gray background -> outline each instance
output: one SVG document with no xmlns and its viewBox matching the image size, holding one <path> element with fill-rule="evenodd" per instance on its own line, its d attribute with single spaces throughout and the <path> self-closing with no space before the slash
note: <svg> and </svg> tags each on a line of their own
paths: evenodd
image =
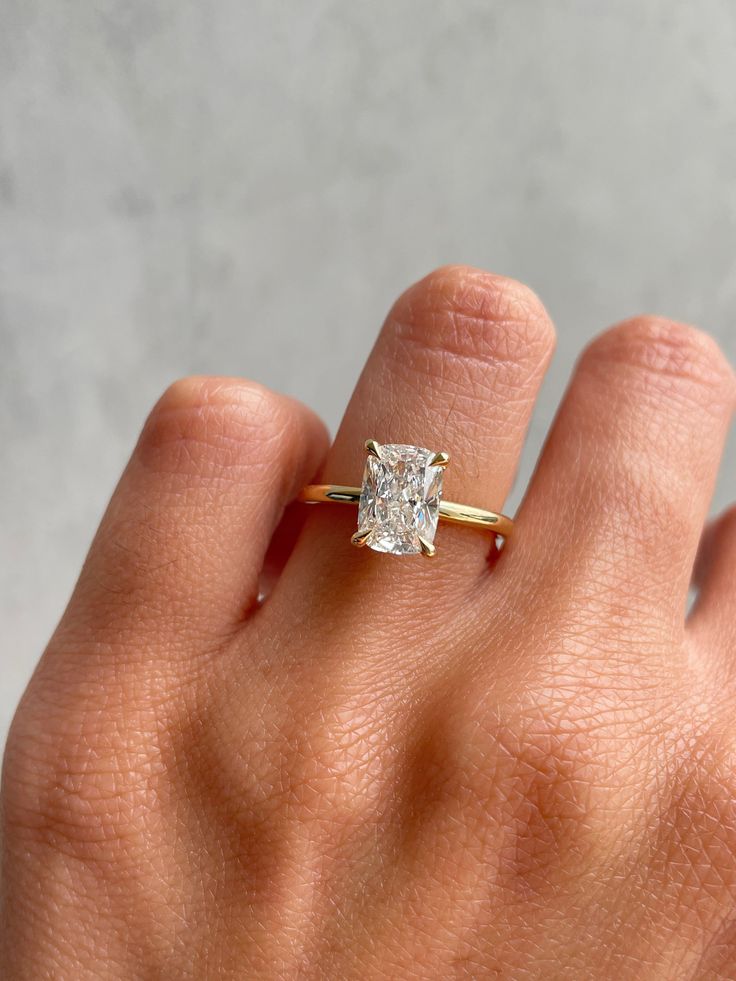
<svg viewBox="0 0 736 981">
<path fill-rule="evenodd" d="M 731 0 L 484 0 L 0 0 L 0 532 L 2 627 L 0 736 L 36 659 L 64 606 L 94 528 L 150 404 L 173 377 L 193 372 L 243 373 L 312 403 L 334 427 L 386 308 L 402 287 L 441 262 L 467 262 L 525 279 L 542 296 L 558 324 L 560 348 L 536 416 L 519 483 L 522 488 L 576 355 L 590 334 L 632 312 L 653 311 L 700 323 L 736 358 L 736 6 Z M 717 507 L 734 497 L 734 441 L 719 485 Z"/>
</svg>

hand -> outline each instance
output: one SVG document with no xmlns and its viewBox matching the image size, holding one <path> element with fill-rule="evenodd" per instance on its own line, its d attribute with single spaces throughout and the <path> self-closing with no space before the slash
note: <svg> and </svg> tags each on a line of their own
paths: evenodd
<svg viewBox="0 0 736 981">
<path fill-rule="evenodd" d="M 323 426 L 305 407 L 247 381 L 197 378 L 176 383 L 155 407 L 101 525 L 73 597 L 18 710 L 6 749 L 1 974 L 4 979 L 302 978 L 727 979 L 736 973 L 736 511 L 730 511 L 706 537 L 697 566 L 700 600 L 686 621 L 686 598 L 735 392 L 734 375 L 712 341 L 690 328 L 654 318 L 633 319 L 600 336 L 580 361 L 506 548 L 492 567 L 489 535 L 442 524 L 435 559 L 399 558 L 349 546 L 356 509 L 334 505 L 285 507 L 318 471 L 326 482 L 359 482 L 366 438 L 431 446 L 453 454 L 445 479 L 446 498 L 499 510 L 511 484 L 532 406 L 553 346 L 553 330 L 539 301 L 521 285 L 474 270 L 448 267 L 408 290 L 391 312 L 329 452 Z M 257 600 L 264 562 L 274 589 L 261 606 Z"/>
</svg>

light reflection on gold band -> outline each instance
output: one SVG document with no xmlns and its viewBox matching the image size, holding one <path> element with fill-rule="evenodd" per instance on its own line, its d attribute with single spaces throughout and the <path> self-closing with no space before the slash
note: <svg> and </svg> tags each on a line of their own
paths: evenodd
<svg viewBox="0 0 736 981">
<path fill-rule="evenodd" d="M 510 536 L 513 526 L 513 520 L 504 515 L 475 507 L 442 500 L 439 506 L 439 518 L 445 521 L 484 529 L 505 538 Z M 352 486 L 328 484 L 307 485 L 299 495 L 299 500 L 305 503 L 340 503 L 358 505 L 361 494 L 361 488 Z"/>
</svg>

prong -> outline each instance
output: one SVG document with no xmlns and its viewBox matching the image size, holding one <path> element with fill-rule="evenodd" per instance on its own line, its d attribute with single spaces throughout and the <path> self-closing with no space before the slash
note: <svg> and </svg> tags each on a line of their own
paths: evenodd
<svg viewBox="0 0 736 981">
<path fill-rule="evenodd" d="M 429 465 L 444 468 L 449 464 L 450 459 L 449 454 L 443 452 L 439 452 L 434 455 L 434 457 L 429 461 Z"/>
<path fill-rule="evenodd" d="M 419 541 L 421 549 L 423 555 L 429 558 L 434 557 L 436 553 L 436 549 L 434 545 L 421 536 L 419 536 Z"/>
<path fill-rule="evenodd" d="M 357 547 L 361 547 L 365 546 L 370 535 L 371 531 L 367 529 L 360 529 L 351 536 L 351 544 Z"/>
<path fill-rule="evenodd" d="M 380 456 L 380 446 L 375 440 L 371 439 L 367 439 L 364 445 L 367 452 L 374 457 L 379 458 Z"/>
</svg>

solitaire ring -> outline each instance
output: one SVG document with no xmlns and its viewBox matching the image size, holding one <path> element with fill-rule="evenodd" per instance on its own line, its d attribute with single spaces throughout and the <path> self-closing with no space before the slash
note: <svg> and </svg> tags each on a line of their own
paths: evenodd
<svg viewBox="0 0 736 981">
<path fill-rule="evenodd" d="M 510 535 L 513 525 L 512 519 L 495 512 L 442 500 L 443 475 L 450 460 L 449 454 L 407 444 L 380 444 L 370 438 L 364 443 L 367 454 L 362 487 L 327 484 L 309 485 L 302 490 L 299 499 L 308 504 L 335 502 L 358 505 L 358 529 L 351 538 L 352 544 L 358 547 L 367 546 L 377 551 L 397 555 L 420 554 L 430 557 L 435 555 L 434 539 L 439 519 L 484 529 L 504 538 Z"/>
</svg>

